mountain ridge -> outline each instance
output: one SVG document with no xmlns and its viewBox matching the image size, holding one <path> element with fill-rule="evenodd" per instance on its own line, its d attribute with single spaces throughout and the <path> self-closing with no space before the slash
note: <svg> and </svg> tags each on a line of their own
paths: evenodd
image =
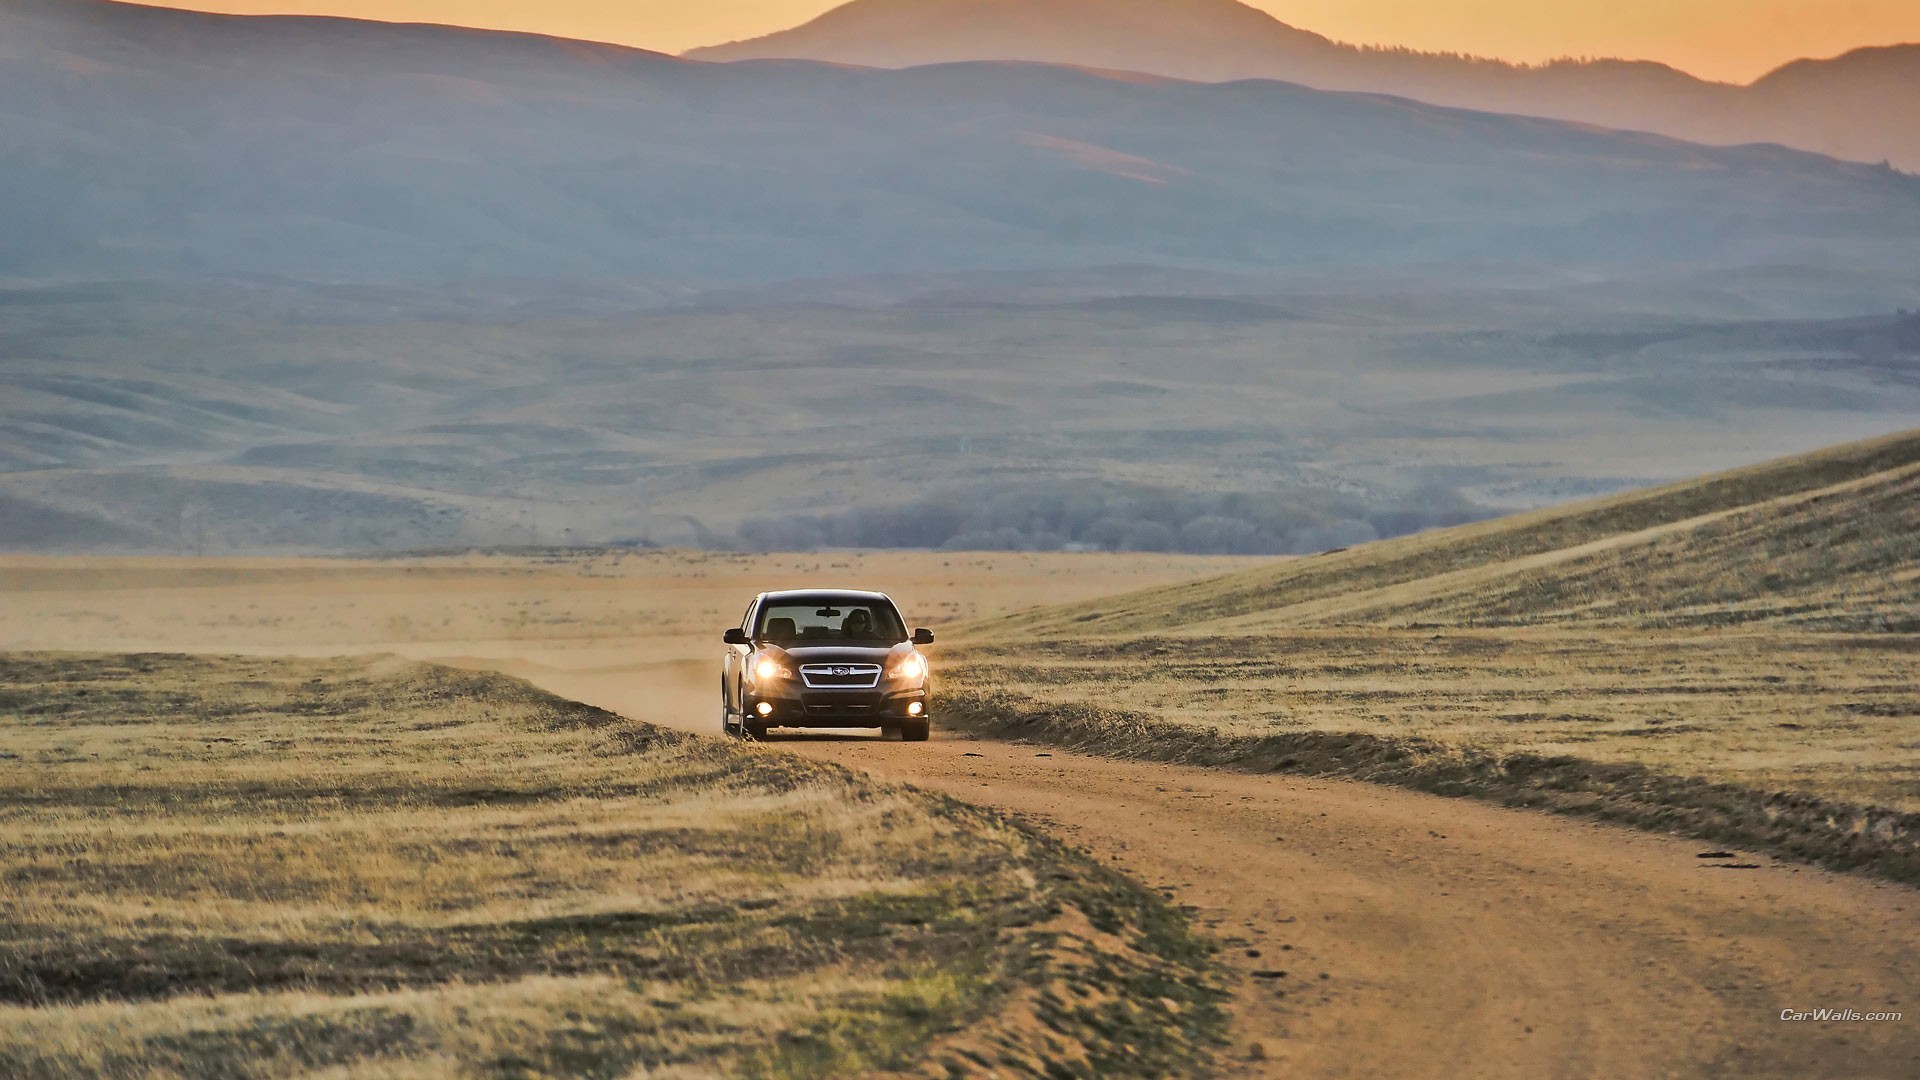
<svg viewBox="0 0 1920 1080">
<path fill-rule="evenodd" d="M 1920 117 L 1897 109 L 1860 110 L 1862 94 L 1884 103 L 1920 100 L 1920 44 L 1867 46 L 1830 58 L 1793 60 L 1745 86 L 1704 80 L 1660 62 L 1629 59 L 1558 59 L 1531 65 L 1481 57 L 1337 43 L 1234 0 L 1186 0 L 1172 5 L 1131 0 L 855 0 L 799 26 L 765 36 L 689 50 L 687 58 L 719 62 L 778 57 L 895 68 L 965 60 L 1016 59 L 1138 71 L 1205 82 L 1269 77 L 1322 89 L 1385 93 L 1441 105 L 1593 123 L 1621 130 L 1644 130 L 1717 145 L 1775 142 L 1851 160 L 1888 162 L 1920 171 Z"/>
<path fill-rule="evenodd" d="M 1920 212 L 1920 183 L 1878 170 L 1767 147 L 1711 149 L 1662 138 L 1259 81 L 1219 84 L 1149 81 L 1043 64 L 956 63 L 895 72 L 808 64 L 707 65 L 639 50 L 485 31 L 280 17 L 229 17 L 105 3 L 28 7 L 0 6 L 18 51 L 0 60 L 0 145 L 19 166 L 0 176 L 0 272 L 20 277 L 262 273 L 324 280 L 574 276 L 760 281 L 844 274 L 1175 263 L 1195 269 L 1288 265 L 1428 265 L 1494 259 L 1562 266 L 1631 263 L 1894 265 L 1899 231 Z"/>
</svg>

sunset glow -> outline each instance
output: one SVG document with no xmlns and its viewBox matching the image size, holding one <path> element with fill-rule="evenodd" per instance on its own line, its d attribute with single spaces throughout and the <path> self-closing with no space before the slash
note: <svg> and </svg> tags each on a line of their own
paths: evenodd
<svg viewBox="0 0 1920 1080">
<path fill-rule="evenodd" d="M 1287 23 L 1342 41 L 1468 53 L 1531 62 L 1566 56 L 1610 56 L 1661 61 L 1706 78 L 1745 83 L 1794 58 L 1833 56 L 1859 46 L 1920 41 L 1920 4 L 1907 0 L 1572 0 L 1551 4 L 1528 0 L 1252 0 Z M 199 0 L 168 5 L 234 13 L 308 13 L 521 30 L 621 43 L 670 53 L 789 28 L 835 6 L 830 0 L 552 0 L 536 4 L 518 0 Z"/>
</svg>

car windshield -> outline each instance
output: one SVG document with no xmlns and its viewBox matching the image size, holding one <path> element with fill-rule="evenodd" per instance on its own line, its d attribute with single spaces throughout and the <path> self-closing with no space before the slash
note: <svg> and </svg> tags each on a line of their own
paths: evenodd
<svg viewBox="0 0 1920 1080">
<path fill-rule="evenodd" d="M 893 644 L 907 639 L 901 619 L 891 604 L 863 599 L 836 599 L 829 596 L 767 603 L 761 610 L 756 638 L 780 644 L 807 644 L 846 641 Z"/>
</svg>

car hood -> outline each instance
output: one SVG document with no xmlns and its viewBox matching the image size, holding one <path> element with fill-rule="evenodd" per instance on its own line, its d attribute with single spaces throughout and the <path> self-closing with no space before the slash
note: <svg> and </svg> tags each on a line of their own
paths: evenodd
<svg viewBox="0 0 1920 1080">
<path fill-rule="evenodd" d="M 783 651 L 797 664 L 828 664 L 833 663 L 885 665 L 889 657 L 898 654 L 903 654 L 911 649 L 911 644 L 863 646 L 858 646 L 837 643 L 817 645 L 798 645 L 785 647 Z"/>
</svg>

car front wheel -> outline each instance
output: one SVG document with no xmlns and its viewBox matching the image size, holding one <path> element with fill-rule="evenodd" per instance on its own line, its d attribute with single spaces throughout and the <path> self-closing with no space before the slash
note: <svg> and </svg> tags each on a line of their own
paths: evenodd
<svg viewBox="0 0 1920 1080">
<path fill-rule="evenodd" d="M 924 719 L 910 720 L 900 724 L 901 737 L 903 741 L 912 742 L 923 742 L 928 740 L 930 736 L 930 720 Z"/>
</svg>

